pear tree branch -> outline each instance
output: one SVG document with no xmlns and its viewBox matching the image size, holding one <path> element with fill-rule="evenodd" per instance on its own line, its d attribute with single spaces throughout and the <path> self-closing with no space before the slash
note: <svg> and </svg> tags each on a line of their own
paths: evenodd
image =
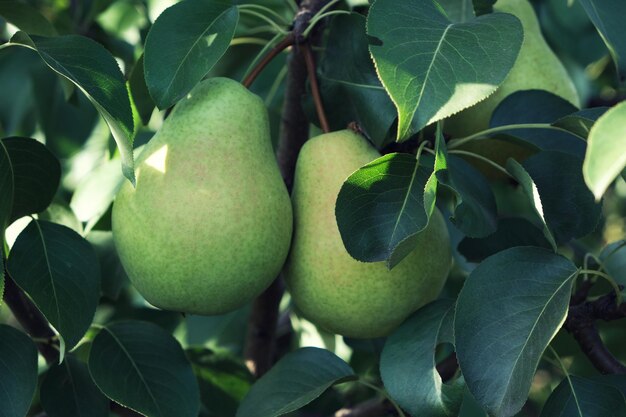
<svg viewBox="0 0 626 417">
<path fill-rule="evenodd" d="M 308 138 L 309 128 L 309 123 L 301 104 L 302 98 L 306 93 L 307 67 L 301 48 L 303 42 L 315 42 L 319 37 L 321 25 L 317 25 L 307 40 L 303 34 L 309 25 L 310 19 L 331 0 L 301 0 L 292 27 L 292 32 L 295 45 L 292 49 L 288 61 L 288 68 L 284 101 L 281 120 L 281 130 L 276 157 L 284 181 L 289 191 L 291 191 L 297 157 L 302 146 Z M 255 376 L 259 377 L 269 370 L 275 361 L 276 339 L 276 331 L 280 301 L 284 291 L 284 284 L 279 276 L 265 292 L 254 301 L 249 323 L 244 354 L 247 366 Z"/>
</svg>

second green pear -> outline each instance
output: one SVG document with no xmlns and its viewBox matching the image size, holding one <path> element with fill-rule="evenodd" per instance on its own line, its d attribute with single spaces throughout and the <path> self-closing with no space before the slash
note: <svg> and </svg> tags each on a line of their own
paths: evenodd
<svg viewBox="0 0 626 417">
<path fill-rule="evenodd" d="M 328 331 L 355 338 L 373 338 L 387 335 L 415 310 L 436 298 L 444 285 L 451 263 L 450 244 L 446 224 L 439 211 L 435 210 L 425 231 L 420 234 L 414 251 L 390 271 L 384 262 L 364 263 L 353 259 L 345 249 L 335 218 L 335 205 L 337 196 L 345 179 L 356 170 L 381 155 L 362 137 L 348 130 L 344 130 L 319 136 L 309 140 L 301 150 L 297 163 L 292 198 L 294 210 L 294 239 L 285 272 L 285 279 L 296 307 L 305 317 Z"/>
<path fill-rule="evenodd" d="M 112 218 L 114 240 L 123 265 L 134 286 L 149 302 L 164 309 L 197 314 L 219 314 L 234 310 L 260 294 L 279 273 L 289 250 L 292 230 L 292 209 L 288 193 L 277 166 L 269 135 L 268 115 L 262 100 L 235 81 L 223 78 L 213 78 L 201 82 L 176 106 L 159 131 L 146 146 L 137 162 L 137 181 L 135 189 L 128 182 L 123 185 L 115 201 Z"/>
<path fill-rule="evenodd" d="M 562 63 L 550 48 L 542 34 L 538 20 L 532 5 L 526 0 L 498 0 L 494 6 L 494 11 L 513 14 L 521 21 L 524 33 L 524 39 L 519 54 L 513 67 L 505 80 L 493 94 L 483 101 L 453 116 L 446 122 L 445 131 L 455 137 L 464 137 L 488 128 L 491 115 L 500 102 L 509 95 L 520 90 L 538 89 L 545 90 L 561 97 L 580 108 L 580 101 L 575 87 Z"/>
</svg>

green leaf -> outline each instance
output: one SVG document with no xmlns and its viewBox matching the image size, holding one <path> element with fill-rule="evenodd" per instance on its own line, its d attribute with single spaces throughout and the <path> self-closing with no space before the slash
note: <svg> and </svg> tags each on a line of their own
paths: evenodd
<svg viewBox="0 0 626 417">
<path fill-rule="evenodd" d="M 37 386 L 37 363 L 38 355 L 35 345 L 29 337 L 14 328 L 0 323 L 0 405 L 0 417 L 24 417 L 28 411 Z"/>
<path fill-rule="evenodd" d="M 495 198 L 489 184 L 482 174 L 462 159 L 451 154 L 447 159 L 446 169 L 437 172 L 437 178 L 440 184 L 444 185 L 453 190 L 456 196 L 456 205 L 452 222 L 466 235 L 472 237 L 483 237 L 495 232 L 497 211 Z"/>
<path fill-rule="evenodd" d="M 398 112 L 398 140 L 404 140 L 425 126 L 449 116 L 482 100 L 494 92 L 503 81 L 515 62 L 523 39 L 523 29 L 518 19 L 511 15 L 497 13 L 481 16 L 471 21 L 462 23 L 452 23 L 442 12 L 432 0 L 414 0 L 399 2 L 392 0 L 377 0 L 370 8 L 367 24 L 368 34 L 377 40 L 370 45 L 370 51 L 375 61 L 379 77 L 395 104 Z"/>
<path fill-rule="evenodd" d="M 137 110 L 143 125 L 147 125 L 153 112 L 155 105 L 150 95 L 146 84 L 144 72 L 144 55 L 142 54 L 134 65 L 129 77 L 128 82 L 132 101 Z"/>
<path fill-rule="evenodd" d="M 472 3 L 472 0 L 438 0 L 439 5 L 442 7 L 450 21 L 455 22 L 466 22 L 474 19 L 475 15 Z M 493 0 L 486 0 L 491 1 Z"/>
<path fill-rule="evenodd" d="M 202 402 L 209 415 L 217 417 L 226 416 L 234 416 L 241 401 L 249 390 L 253 382 L 254 378 L 241 359 L 226 353 L 219 353 L 200 348 L 187 351 L 199 384 Z"/>
<path fill-rule="evenodd" d="M 565 129 L 582 138 L 587 139 L 591 129 L 599 117 L 600 117 L 609 110 L 609 107 L 595 107 L 581 110 L 561 118 L 553 122 L 553 126 Z"/>
<path fill-rule="evenodd" d="M 599 257 L 606 272 L 620 284 L 626 287 L 626 240 L 620 240 L 607 245 L 600 253 Z"/>
<path fill-rule="evenodd" d="M 577 376 L 571 375 L 569 381 L 567 378 L 563 380 L 552 393 L 546 402 L 541 413 L 541 417 L 551 417 L 555 416 L 572 417 L 626 417 L 626 400 L 621 392 L 617 389 L 607 384 Z"/>
<path fill-rule="evenodd" d="M 78 343 L 91 324 L 98 303 L 100 291 L 100 270 L 94 250 L 88 242 L 75 232 L 67 227 L 44 221 L 33 219 L 18 237 L 10 252 L 7 267 L 9 274 L 22 289 L 29 294 L 37 306 L 61 336 L 61 358 L 64 352 L 64 347 L 70 349 Z"/>
<path fill-rule="evenodd" d="M 137 321 L 127 321 L 112 324 L 103 328 L 93 341 L 89 357 L 89 370 L 93 379 L 102 392 L 116 402 L 150 417 L 197 417 L 200 404 L 198 386 L 190 364 L 178 342 L 169 334 L 155 324 Z"/>
<path fill-rule="evenodd" d="M 506 249 L 519 246 L 532 246 L 543 247 L 547 249 L 552 247 L 540 229 L 524 218 L 503 218 L 498 220 L 497 229 L 493 234 L 482 238 L 465 238 L 459 243 L 458 248 L 459 252 L 470 262 L 479 262 L 486 258 Z"/>
<path fill-rule="evenodd" d="M 290 353 L 284 357 L 266 374 L 254 384 L 238 409 L 237 417 L 276 417 L 299 409 L 312 401 L 333 385 L 358 378 L 352 369 L 342 360 L 334 354 L 326 350 L 312 347 L 305 347 Z"/>
<path fill-rule="evenodd" d="M 444 385 L 436 368 L 434 355 L 436 346 L 441 342 L 441 333 L 451 332 L 452 321 L 446 319 L 454 310 L 454 302 L 450 300 L 438 300 L 418 310 L 388 337 L 381 355 L 380 364 L 381 377 L 388 393 L 401 407 L 412 415 L 423 417 L 452 417 L 458 415 L 463 395 L 463 385 Z"/>
<path fill-rule="evenodd" d="M 122 159 L 122 169 L 126 177 L 134 184 L 134 166 L 132 149 L 133 125 L 133 118 L 128 93 L 123 76 L 113 56 L 100 44 L 86 37 L 75 35 L 68 35 L 50 38 L 35 36 L 30 37 L 23 32 L 18 32 L 13 37 L 8 45 L 16 45 L 26 47 L 36 51 L 43 60 L 51 69 L 71 82 L 80 89 L 97 109 L 108 125 L 119 148 Z"/>
<path fill-rule="evenodd" d="M 109 417 L 109 401 L 99 390 L 90 377 L 87 366 L 69 354 L 62 364 L 52 366 L 46 375 L 41 386 L 40 396 L 41 404 L 49 417 Z"/>
<path fill-rule="evenodd" d="M 422 155 L 418 164 L 415 155 L 399 153 L 393 153 L 381 157 L 355 171 L 344 183 L 338 195 L 335 212 L 338 226 L 344 245 L 351 256 L 360 261 L 371 262 L 387 260 L 390 267 L 396 266 L 415 246 L 412 239 L 427 226 L 430 214 L 425 210 L 425 188 L 433 170 L 431 164 L 424 163 L 425 160 L 433 161 L 428 155 Z"/>
<path fill-rule="evenodd" d="M 626 34 L 623 17 L 626 16 L 626 4 L 621 0 L 580 0 L 581 4 L 605 42 L 612 56 L 622 81 L 626 81 Z"/>
<path fill-rule="evenodd" d="M 0 0 L 0 16 L 18 28 L 32 35 L 53 36 L 57 34 L 56 30 L 50 22 L 36 9 L 25 3 L 11 0 Z"/>
<path fill-rule="evenodd" d="M 584 180 L 598 201 L 612 182 L 626 167 L 626 131 L 626 102 L 622 102 L 601 116 L 591 130 L 589 134 L 588 146 L 583 166 Z"/>
<path fill-rule="evenodd" d="M 340 15 L 335 17 L 332 22 L 324 54 L 319 63 L 319 80 L 322 97 L 326 107 L 340 109 L 342 111 L 329 111 L 327 115 L 332 130 L 344 129 L 350 122 L 356 121 L 372 140 L 375 145 L 382 145 L 396 117 L 396 113 L 393 104 L 379 80 L 368 50 L 368 41 L 365 29 L 365 19 L 362 15 L 354 13 L 349 15 Z"/>
<path fill-rule="evenodd" d="M 544 217 L 557 242 L 564 243 L 574 238 L 580 238 L 592 232 L 597 227 L 601 214 L 601 205 L 595 202 L 594 198 L 585 185 L 582 175 L 582 161 L 575 156 L 561 152 L 543 151 L 525 160 L 522 164 L 536 185 Z"/>
<path fill-rule="evenodd" d="M 573 279 L 577 273 L 577 269 L 569 260 L 544 249 L 532 247 L 518 247 L 503 251 L 485 260 L 470 274 L 458 297 L 454 326 L 457 355 L 464 378 L 470 390 L 479 403 L 486 408 L 490 415 L 497 417 L 511 416 L 520 410 L 527 399 L 535 371 L 542 354 L 566 318 Z"/>
<path fill-rule="evenodd" d="M 0 202 L 0 225 L 3 234 L 4 228 L 17 219 L 24 216 L 44 211 L 52 201 L 59 185 L 61 174 L 61 169 L 59 161 L 48 149 L 45 145 L 33 139 L 18 137 L 0 139 L 0 192 L 3 197 Z"/>
<path fill-rule="evenodd" d="M 122 265 L 115 247 L 111 231 L 92 231 L 86 237 L 93 247 L 96 252 L 101 270 L 101 293 L 112 300 L 117 300 L 122 289 L 129 281 L 126 273 Z"/>
<path fill-rule="evenodd" d="M 226 0 L 185 0 L 165 10 L 157 19 L 151 28 L 146 40 L 144 68 L 148 90 L 159 108 L 164 109 L 171 106 L 187 94 L 209 71 L 222 56 L 232 40 L 239 16 L 238 9 Z"/>
</svg>

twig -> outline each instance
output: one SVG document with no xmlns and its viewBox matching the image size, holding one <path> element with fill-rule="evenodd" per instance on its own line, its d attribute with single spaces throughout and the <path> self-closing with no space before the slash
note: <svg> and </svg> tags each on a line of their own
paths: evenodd
<svg viewBox="0 0 626 417">
<path fill-rule="evenodd" d="M 600 372 L 604 374 L 626 374 L 626 367 L 618 360 L 613 355 L 608 349 L 600 337 L 595 321 L 600 320 L 610 321 L 620 319 L 626 317 L 626 303 L 616 305 L 616 296 L 614 291 L 594 301 L 590 301 L 575 305 L 571 305 L 569 311 L 568 316 L 564 325 L 565 329 L 572 334 L 581 347 L 583 352 Z"/>
<path fill-rule="evenodd" d="M 283 108 L 281 130 L 277 152 L 277 160 L 284 181 L 289 191 L 292 187 L 296 160 L 301 147 L 308 138 L 309 124 L 301 104 L 302 97 L 306 92 L 306 83 L 307 75 L 306 64 L 297 44 L 303 40 L 302 34 L 308 25 L 309 19 L 329 1 L 327 0 L 303 0 L 299 5 L 299 10 L 294 20 L 292 31 L 296 45 L 289 56 L 285 95 Z M 269 288 L 254 301 L 247 334 L 245 353 L 246 364 L 253 374 L 258 377 L 270 369 L 274 361 L 276 346 L 275 336 L 279 309 L 279 304 L 283 294 L 283 284 L 279 276 Z"/>
<path fill-rule="evenodd" d="M 391 405 L 386 401 L 382 401 L 379 399 L 370 399 L 351 408 L 343 408 L 337 411 L 332 417 L 381 417 L 394 414 L 396 412 Z"/>
<path fill-rule="evenodd" d="M 294 44 L 295 38 L 293 32 L 289 32 L 278 44 L 271 49 L 246 77 L 241 83 L 247 88 L 251 88 L 250 87 L 254 81 L 266 66 L 277 56 L 283 51 L 290 46 Z"/>
<path fill-rule="evenodd" d="M 315 104 L 316 110 L 322 131 L 326 133 L 330 132 L 330 128 L 326 116 L 323 105 L 318 83 L 316 70 L 315 59 L 311 50 L 308 44 L 304 43 L 302 46 L 302 52 L 304 56 L 313 99 Z"/>
</svg>

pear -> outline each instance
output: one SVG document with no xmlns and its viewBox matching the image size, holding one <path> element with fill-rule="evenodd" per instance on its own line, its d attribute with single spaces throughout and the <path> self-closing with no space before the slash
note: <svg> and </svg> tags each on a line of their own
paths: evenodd
<svg viewBox="0 0 626 417">
<path fill-rule="evenodd" d="M 497 0 L 493 11 L 513 14 L 521 21 L 524 33 L 524 39 L 519 54 L 513 67 L 505 80 L 492 95 L 483 101 L 453 116 L 446 122 L 445 131 L 455 137 L 464 137 L 488 128 L 490 119 L 494 110 L 503 99 L 516 91 L 534 89 L 546 90 L 565 99 L 580 108 L 580 100 L 574 85 L 563 65 L 548 45 L 542 34 L 537 17 L 531 4 L 526 0 Z"/>
<path fill-rule="evenodd" d="M 353 259 L 345 249 L 335 218 L 335 205 L 337 196 L 344 181 L 352 172 L 381 155 L 365 139 L 351 131 L 345 130 L 318 136 L 306 142 L 297 161 L 292 199 L 294 210 L 294 238 L 284 275 L 289 290 L 296 307 L 304 316 L 325 330 L 354 338 L 373 338 L 387 335 L 415 310 L 436 298 L 444 285 L 451 263 L 450 243 L 446 225 L 439 211 L 435 210 L 426 229 L 420 234 L 415 249 L 392 270 L 388 270 L 384 262 L 364 263 Z"/>
<path fill-rule="evenodd" d="M 268 117 L 263 101 L 235 81 L 223 78 L 213 78 L 201 82 L 175 107 L 160 129 L 145 147 L 137 162 L 136 188 L 127 182 L 121 188 L 114 204 L 112 216 L 113 236 L 123 266 L 136 289 L 152 304 L 163 309 L 207 315 L 229 312 L 241 306 L 261 293 L 279 273 L 289 251 L 293 223 L 291 203 L 276 162 L 269 135 Z"/>
</svg>

